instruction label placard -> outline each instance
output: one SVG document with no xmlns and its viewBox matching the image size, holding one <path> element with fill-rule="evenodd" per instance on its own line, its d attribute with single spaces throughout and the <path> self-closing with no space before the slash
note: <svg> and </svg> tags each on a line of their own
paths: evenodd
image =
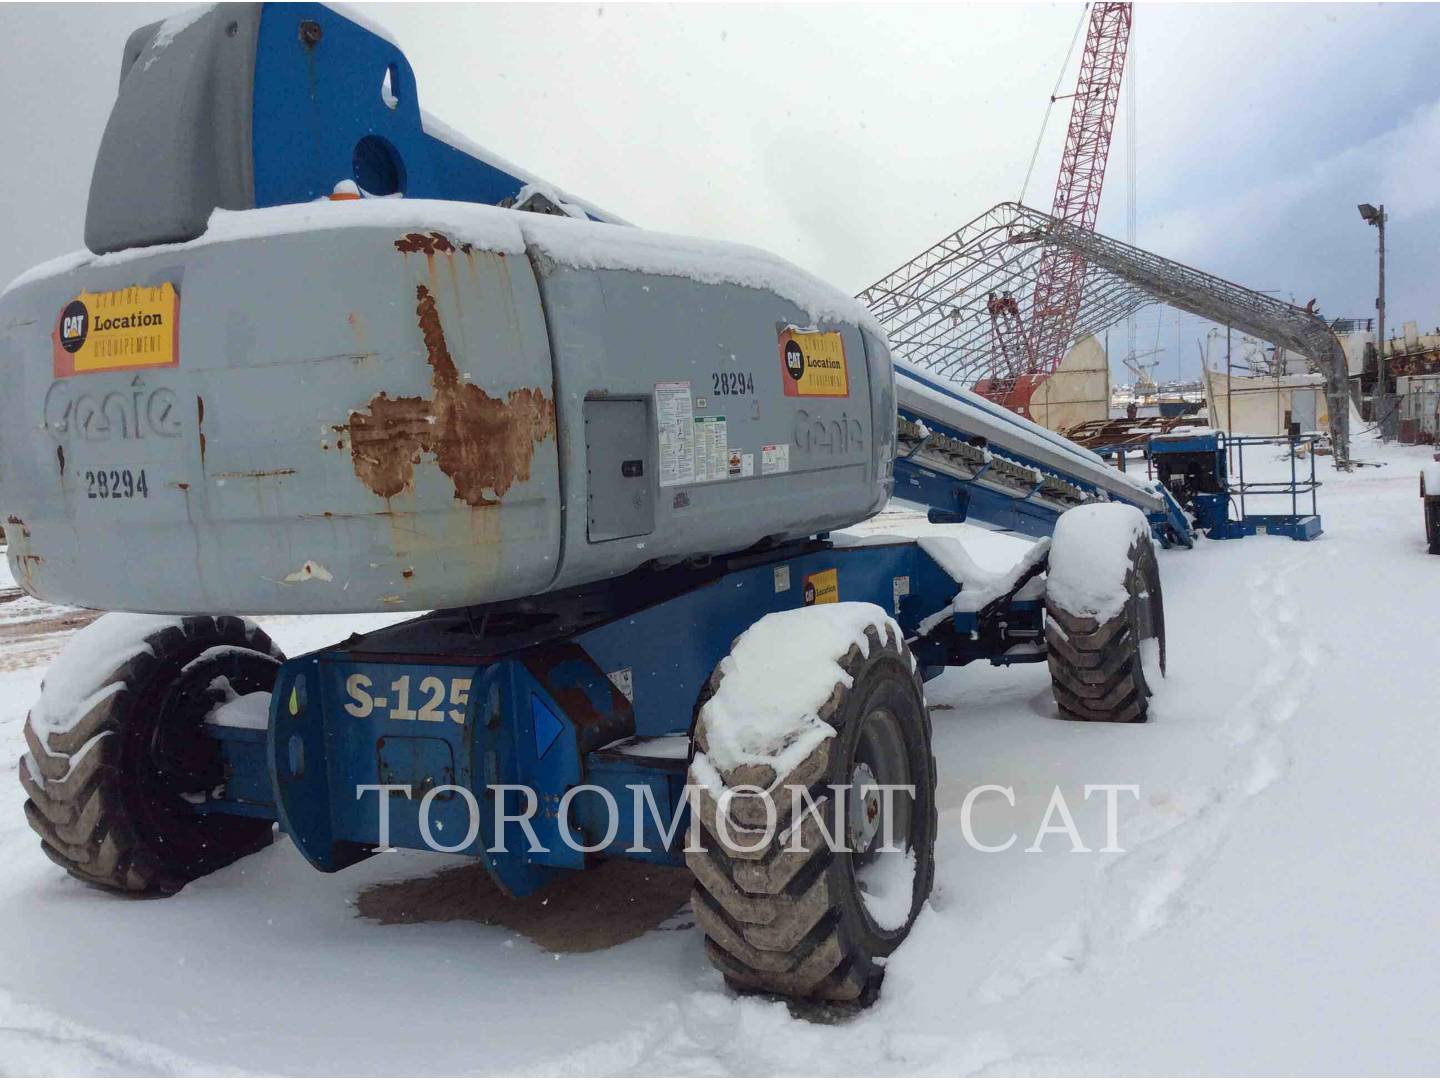
<svg viewBox="0 0 1440 1080">
<path fill-rule="evenodd" d="M 809 331 L 789 326 L 779 335 L 779 350 L 784 394 L 789 397 L 848 397 L 848 371 L 842 335 L 835 331 Z"/>
<path fill-rule="evenodd" d="M 694 478 L 696 482 L 722 480 L 728 478 L 729 468 L 728 433 L 726 418 L 722 416 L 695 417 Z"/>
<path fill-rule="evenodd" d="M 780 593 L 789 591 L 791 587 L 791 581 L 790 568 L 787 563 L 786 565 L 775 566 L 773 573 L 774 587 L 774 593 Z"/>
<path fill-rule="evenodd" d="M 694 482 L 695 460 L 695 438 L 692 395 L 690 381 L 656 383 L 654 389 L 658 432 L 659 482 L 661 488 Z"/>
</svg>

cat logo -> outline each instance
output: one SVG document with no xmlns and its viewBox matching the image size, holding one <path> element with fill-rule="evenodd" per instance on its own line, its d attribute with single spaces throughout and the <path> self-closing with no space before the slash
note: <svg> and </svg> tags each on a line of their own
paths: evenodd
<svg viewBox="0 0 1440 1080">
<path fill-rule="evenodd" d="M 800 344 L 794 340 L 785 341 L 784 350 L 784 360 L 787 373 L 791 379 L 797 382 L 803 377 L 805 364 L 803 350 Z"/>
<path fill-rule="evenodd" d="M 63 311 L 60 320 L 59 341 L 61 348 L 68 353 L 73 354 L 83 347 L 89 331 L 89 313 L 84 301 L 77 299 L 70 302 Z"/>
</svg>

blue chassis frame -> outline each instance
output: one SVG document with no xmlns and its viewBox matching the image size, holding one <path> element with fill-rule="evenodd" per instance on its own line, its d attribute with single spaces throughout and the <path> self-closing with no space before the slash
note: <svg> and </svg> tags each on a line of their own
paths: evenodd
<svg viewBox="0 0 1440 1080">
<path fill-rule="evenodd" d="M 915 541 L 842 547 L 814 540 L 755 555 L 719 560 L 707 568 L 649 571 L 644 584 L 634 575 L 524 605 L 562 624 L 576 602 L 604 610 L 595 623 L 574 633 L 511 635 L 508 650 L 487 652 L 483 626 L 488 614 L 509 619 L 515 605 L 439 612 L 289 660 L 277 678 L 268 733 L 216 728 L 230 778 L 223 798 L 205 804 L 202 811 L 273 817 L 317 870 L 336 871 L 374 853 L 380 842 L 380 792 L 357 794 L 358 785 L 409 784 L 412 794 L 386 796 L 390 846 L 427 849 L 420 822 L 420 796 L 431 787 L 450 784 L 473 793 L 478 815 L 457 791 L 433 795 L 426 814 L 433 839 L 484 861 L 496 880 L 515 896 L 533 892 L 561 870 L 582 868 L 599 856 L 679 864 L 688 820 L 683 798 L 686 758 L 647 756 L 613 748 L 631 736 L 687 735 L 701 688 L 734 639 L 764 614 L 804 606 L 807 578 L 834 570 L 840 599 L 878 603 L 912 639 L 922 619 L 949 605 L 958 587 Z M 997 665 L 1044 660 L 1041 601 L 1003 598 L 984 613 L 957 613 L 911 647 L 926 679 L 948 667 L 984 658 Z M 470 679 L 462 723 L 442 709 L 439 721 L 396 719 L 379 708 L 359 717 L 347 682 L 358 675 L 376 688 Z M 616 798 L 618 834 L 601 848 L 610 814 L 602 796 L 593 790 L 576 794 L 566 816 L 576 841 L 599 849 L 584 853 L 562 835 L 558 810 L 567 790 L 583 784 L 604 788 Z M 544 851 L 537 851 L 517 821 L 502 823 L 497 837 L 494 798 L 513 816 L 524 809 L 519 791 L 497 791 L 497 785 L 524 785 L 538 793 L 538 808 L 529 821 Z M 631 703 L 606 673 L 630 670 Z M 471 843 L 458 847 L 474 819 L 479 827 Z M 675 828 L 667 844 L 660 830 Z"/>
</svg>

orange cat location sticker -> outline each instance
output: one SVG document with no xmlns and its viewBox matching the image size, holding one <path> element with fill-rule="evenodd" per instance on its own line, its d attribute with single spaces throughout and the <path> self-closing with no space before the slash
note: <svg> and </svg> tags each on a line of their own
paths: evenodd
<svg viewBox="0 0 1440 1080">
<path fill-rule="evenodd" d="M 56 378 L 94 372 L 176 366 L 179 358 L 178 337 L 179 297 L 173 285 L 169 283 L 154 286 L 136 286 L 108 292 L 79 294 L 62 309 L 52 335 L 54 372 Z"/>
<path fill-rule="evenodd" d="M 820 332 L 788 327 L 780 333 L 779 342 L 783 393 L 788 397 L 848 397 L 848 372 L 842 335 L 833 331 Z"/>
</svg>

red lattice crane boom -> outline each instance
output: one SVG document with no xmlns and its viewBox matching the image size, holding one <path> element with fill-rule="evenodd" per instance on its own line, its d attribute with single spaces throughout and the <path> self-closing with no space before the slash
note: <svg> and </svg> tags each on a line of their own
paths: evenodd
<svg viewBox="0 0 1440 1080">
<path fill-rule="evenodd" d="M 1013 384 L 1014 379 L 1028 370 L 1031 363 L 1030 347 L 1025 333 L 1018 302 L 1007 292 L 1002 295 L 990 294 L 987 299 L 987 310 L 993 326 L 996 341 L 1007 379 Z"/>
<path fill-rule="evenodd" d="M 1092 9 L 1051 214 L 1069 224 L 1092 232 L 1096 222 L 1118 103 L 1132 19 L 1131 3 L 1094 3 Z M 1036 364 L 1041 371 L 1054 371 L 1063 358 L 1082 298 L 1086 264 L 1079 255 L 1052 248 L 1042 259 L 1033 300 L 1030 333 Z"/>
<path fill-rule="evenodd" d="M 1102 2 L 1091 4 L 1088 28 L 1057 182 L 1051 215 L 1067 224 L 1094 231 L 1116 115 L 1132 21 L 1131 3 Z M 1018 319 L 994 320 L 1005 357 L 1024 357 L 1024 373 L 998 373 L 976 385 L 978 392 L 1024 411 L 1031 387 L 1019 383 L 1035 383 L 1058 368 L 1069 345 L 1083 296 L 1086 271 L 1084 258 L 1070 249 L 1050 248 L 1042 255 L 1029 310 L 1028 326 L 1021 328 Z"/>
</svg>

